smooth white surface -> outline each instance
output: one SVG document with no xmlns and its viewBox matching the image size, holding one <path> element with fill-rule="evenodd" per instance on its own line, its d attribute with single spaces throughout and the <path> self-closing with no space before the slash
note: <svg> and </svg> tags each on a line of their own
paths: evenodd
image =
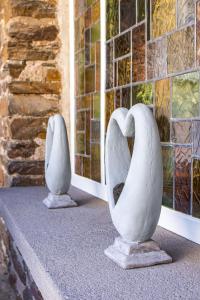
<svg viewBox="0 0 200 300">
<path fill-rule="evenodd" d="M 74 1 L 68 1 L 69 5 L 69 21 L 70 31 L 69 29 L 70 38 L 69 36 L 70 42 L 70 52 L 69 50 L 70 56 L 70 135 L 71 139 L 70 137 L 71 161 L 71 166 L 72 174 L 76 173 L 75 172 L 75 108 L 76 110 L 75 101 L 75 84 L 74 80 L 75 76 L 75 71 L 74 67 L 75 59 L 75 47 L 74 43 L 75 39 L 74 28 Z"/>
<path fill-rule="evenodd" d="M 161 215 L 159 221 L 159 225 L 164 228 L 188 239 L 196 243 L 200 244 L 200 220 L 189 215 L 184 214 L 165 207 L 162 207 Z"/>
<path fill-rule="evenodd" d="M 72 179 L 72 185 L 88 193 L 88 192 L 92 195 L 103 200 L 107 201 L 106 190 L 105 185 L 103 185 L 99 183 L 86 178 L 80 176 L 75 174 L 73 174 Z"/>
<path fill-rule="evenodd" d="M 101 1 L 101 10 L 100 8 L 101 14 L 101 18 L 100 22 L 101 26 L 101 64 L 100 68 L 101 72 L 101 96 L 100 94 L 101 100 L 101 111 L 100 115 L 101 125 L 101 183 L 105 185 L 105 166 L 104 162 L 105 154 L 105 113 L 104 115 L 105 109 L 105 98 L 106 78 L 106 28 L 106 1 Z"/>
<path fill-rule="evenodd" d="M 45 163 L 45 177 L 46 183 L 48 188 L 52 194 L 57 195 L 66 194 L 69 189 L 71 181 L 71 169 L 69 148 L 66 128 L 64 119 L 61 115 L 57 115 L 50 117 L 48 122 L 46 142 Z"/>
<path fill-rule="evenodd" d="M 126 108 L 120 108 L 114 111 L 110 119 L 107 132 L 105 160 L 106 164 L 106 170 L 107 190 L 111 215 L 113 223 L 120 234 L 123 238 L 129 241 L 142 242 L 150 240 L 156 228 L 160 214 L 162 201 L 163 181 L 163 171 L 161 147 L 158 129 L 155 119 L 150 109 L 145 104 L 137 104 L 128 111 Z M 119 183 L 125 183 L 124 187 L 116 204 L 113 195 L 113 190 Z M 134 149 L 131 157 L 127 141 L 127 137 L 134 137 Z"/>
</svg>

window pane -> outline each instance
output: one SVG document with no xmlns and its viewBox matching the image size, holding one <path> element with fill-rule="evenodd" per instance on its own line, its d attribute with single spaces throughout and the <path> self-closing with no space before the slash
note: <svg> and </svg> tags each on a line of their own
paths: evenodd
<svg viewBox="0 0 200 300">
<path fill-rule="evenodd" d="M 75 3 L 75 84 L 76 106 L 76 115 L 75 156 L 75 170 L 76 174 L 101 182 L 100 171 L 100 117 L 100 97 L 101 99 L 100 90 L 100 1 L 93 0 L 81 1 L 76 0 Z"/>
</svg>

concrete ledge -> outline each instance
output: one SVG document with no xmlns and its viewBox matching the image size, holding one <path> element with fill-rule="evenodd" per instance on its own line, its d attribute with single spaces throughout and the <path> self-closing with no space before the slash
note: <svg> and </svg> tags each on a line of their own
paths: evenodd
<svg viewBox="0 0 200 300">
<path fill-rule="evenodd" d="M 158 228 L 153 238 L 159 243 L 162 249 L 166 251 L 173 257 L 174 263 L 165 265 L 127 271 L 123 270 L 111 261 L 104 255 L 104 251 L 114 240 L 118 235 L 113 226 L 111 221 L 107 204 L 103 201 L 97 199 L 74 188 L 70 192 L 73 199 L 78 202 L 79 207 L 56 210 L 48 210 L 41 201 L 48 195 L 46 188 L 33 188 L 23 188 L 1 189 L 0 194 L 1 201 L 0 206 L 1 214 L 5 219 L 7 226 L 17 245 L 34 279 L 44 298 L 48 300 L 66 299 L 75 300 L 101 300 L 160 299 L 164 300 L 181 298 L 186 299 L 200 299 L 199 283 L 200 271 L 200 246 L 192 243 L 165 230 Z"/>
</svg>

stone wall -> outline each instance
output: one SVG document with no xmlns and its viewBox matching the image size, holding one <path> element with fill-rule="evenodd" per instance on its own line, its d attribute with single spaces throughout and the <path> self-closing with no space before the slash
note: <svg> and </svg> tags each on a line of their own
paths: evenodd
<svg viewBox="0 0 200 300">
<path fill-rule="evenodd" d="M 33 279 L 29 269 L 28 268 L 12 237 L 9 235 L 10 240 L 9 247 L 9 266 L 8 270 L 9 274 L 9 282 L 13 289 L 16 295 L 16 299 L 19 300 L 43 300 L 43 298 L 38 288 Z"/>
<path fill-rule="evenodd" d="M 43 298 L 35 283 L 29 270 L 8 230 L 7 229 L 4 222 L 2 218 L 0 218 L 0 292 L 0 299 L 33 300 L 43 300 Z M 5 274 L 1 274 L 1 270 L 2 268 Z M 2 284 L 4 280 L 4 285 Z"/>
<path fill-rule="evenodd" d="M 9 264 L 8 252 L 9 246 L 9 242 L 8 233 L 6 229 L 5 224 L 2 218 L 0 218 L 0 299 L 3 299 L 16 300 L 15 294 L 13 290 L 12 290 L 8 280 L 9 274 L 8 270 Z"/>
<path fill-rule="evenodd" d="M 59 30 L 57 14 L 57 0 L 1 0 L 0 5 L 0 186 L 38 185 L 43 184 L 44 175 L 44 146 L 46 126 L 48 118 L 51 114 L 58 112 L 61 95 L 61 76 L 58 65 L 58 58 L 60 53 L 61 43 L 59 35 Z"/>
</svg>

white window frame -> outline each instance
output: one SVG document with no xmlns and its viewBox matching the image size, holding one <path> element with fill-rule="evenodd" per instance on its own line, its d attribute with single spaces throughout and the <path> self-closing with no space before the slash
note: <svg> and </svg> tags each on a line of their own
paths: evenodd
<svg viewBox="0 0 200 300">
<path fill-rule="evenodd" d="M 104 141 L 105 133 L 105 88 L 106 60 L 106 19 L 105 15 L 106 9 L 106 0 L 101 0 L 101 184 L 94 181 L 80 176 L 75 174 L 75 104 L 75 86 L 74 77 L 75 73 L 74 66 L 74 55 L 75 51 L 74 46 L 74 40 L 75 36 L 74 29 L 74 1 L 69 1 L 70 34 L 70 120 L 71 153 L 72 177 L 72 185 L 82 190 L 106 201 L 107 201 L 106 192 L 106 187 L 104 182 L 105 174 L 104 154 L 105 144 L 105 139 Z M 175 233 L 199 244 L 200 244 L 200 220 L 189 215 L 184 214 L 165 207 L 162 207 L 159 223 L 160 226 Z"/>
</svg>

